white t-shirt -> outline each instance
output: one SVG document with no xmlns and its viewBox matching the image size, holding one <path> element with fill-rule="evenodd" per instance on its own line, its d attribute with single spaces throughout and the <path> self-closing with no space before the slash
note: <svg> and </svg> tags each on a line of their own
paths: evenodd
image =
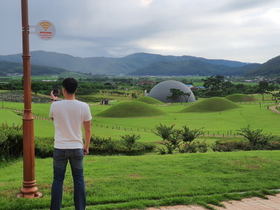
<svg viewBox="0 0 280 210">
<path fill-rule="evenodd" d="M 53 102 L 50 108 L 50 112 L 49 116 L 54 119 L 55 133 L 55 139 L 54 148 L 61 149 L 76 149 L 83 148 L 82 131 L 82 126 L 85 121 L 90 121 L 92 118 L 89 106 L 85 103 L 77 100 L 64 100 Z"/>
</svg>

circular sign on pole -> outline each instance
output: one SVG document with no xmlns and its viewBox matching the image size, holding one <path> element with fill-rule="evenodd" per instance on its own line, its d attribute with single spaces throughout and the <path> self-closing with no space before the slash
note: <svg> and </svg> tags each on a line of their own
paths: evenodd
<svg viewBox="0 0 280 210">
<path fill-rule="evenodd" d="M 54 24 L 49 21 L 45 20 L 41 20 L 43 21 L 38 22 L 35 28 L 35 32 L 39 38 L 46 41 L 52 39 L 55 35 L 56 30 Z"/>
</svg>

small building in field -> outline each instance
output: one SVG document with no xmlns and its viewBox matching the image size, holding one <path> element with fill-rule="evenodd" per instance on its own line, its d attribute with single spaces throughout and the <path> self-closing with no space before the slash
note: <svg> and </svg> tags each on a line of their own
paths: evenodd
<svg viewBox="0 0 280 210">
<path fill-rule="evenodd" d="M 102 99 L 100 104 L 103 105 L 109 105 L 109 99 Z"/>
</svg>

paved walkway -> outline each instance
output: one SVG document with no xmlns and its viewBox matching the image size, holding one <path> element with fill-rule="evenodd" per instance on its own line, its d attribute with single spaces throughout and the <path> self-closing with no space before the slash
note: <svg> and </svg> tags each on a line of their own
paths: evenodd
<svg viewBox="0 0 280 210">
<path fill-rule="evenodd" d="M 276 109 L 278 108 L 276 107 L 279 107 L 279 105 L 275 106 L 268 107 L 270 108 L 268 109 L 278 114 L 280 114 L 280 111 Z"/>
<path fill-rule="evenodd" d="M 267 195 L 268 199 L 264 199 L 256 197 L 242 199 L 241 201 L 234 201 L 236 200 L 225 202 L 220 202 L 227 208 L 210 205 L 213 207 L 217 210 L 280 210 L 280 194 L 278 194 L 275 196 Z M 200 206 L 194 205 L 187 206 L 183 205 L 176 205 L 178 206 L 173 206 L 163 207 L 157 208 L 151 207 L 145 210 L 206 210 L 206 208 Z"/>
</svg>

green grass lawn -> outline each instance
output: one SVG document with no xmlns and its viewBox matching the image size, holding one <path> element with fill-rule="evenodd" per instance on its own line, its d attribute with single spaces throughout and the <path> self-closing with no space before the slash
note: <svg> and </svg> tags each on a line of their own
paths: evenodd
<svg viewBox="0 0 280 210">
<path fill-rule="evenodd" d="M 177 128 L 181 128 L 181 126 L 188 125 L 191 129 L 202 128 L 208 134 L 213 135 L 227 135 L 236 133 L 236 131 L 250 124 L 252 129 L 263 129 L 263 132 L 271 133 L 275 135 L 280 135 L 280 130 L 279 130 L 276 122 L 278 121 L 280 116 L 268 110 L 266 106 L 261 107 L 257 104 L 253 105 L 241 105 L 241 108 L 221 112 L 199 113 L 179 113 L 180 110 L 184 109 L 184 106 L 170 106 L 156 107 L 167 113 L 167 115 L 155 117 L 139 118 L 100 118 L 94 117 L 92 125 L 98 127 L 98 131 L 93 126 L 93 130 L 96 130 L 96 134 L 100 133 L 101 136 L 104 133 L 108 134 L 106 131 L 110 132 L 110 128 L 117 126 L 121 128 L 121 133 L 126 127 L 127 132 L 132 130 L 134 132 L 141 130 L 140 134 L 144 132 L 144 128 L 151 135 L 149 140 L 145 140 L 141 138 L 144 141 L 157 141 L 158 137 L 154 136 L 151 131 L 155 126 L 160 123 L 168 125 L 175 124 Z"/>
<path fill-rule="evenodd" d="M 113 106 L 101 105 L 90 105 L 92 116 L 93 114 L 92 126 L 93 134 L 99 136 L 107 138 L 110 137 L 113 139 L 120 139 L 120 136 L 133 133 L 142 135 L 140 141 L 144 142 L 159 141 L 162 140 L 152 132 L 159 123 L 169 125 L 175 124 L 175 128 L 179 129 L 183 126 L 186 125 L 193 129 L 204 128 L 201 130 L 205 131 L 205 139 L 208 136 L 234 135 L 236 131 L 249 125 L 250 125 L 252 129 L 263 129 L 263 133 L 271 133 L 280 136 L 280 130 L 277 122 L 279 121 L 280 115 L 268 110 L 268 106 L 274 104 L 261 104 L 258 102 L 251 102 L 253 103 L 240 104 L 241 108 L 218 112 L 196 113 L 181 113 L 179 112 L 187 107 L 184 105 L 162 106 L 156 106 L 156 108 L 166 113 L 165 115 L 154 117 L 146 117 L 114 118 L 96 117 L 95 115 L 103 111 L 112 107 Z M 34 126 L 35 124 L 35 136 L 49 137 L 53 136 L 54 129 L 51 121 L 35 119 Z M 13 112 L 5 109 L 0 109 L 1 114 L 1 118 L 0 123 L 10 123 L 18 124 L 22 123 L 22 118 Z M 50 104 L 32 104 L 33 113 L 37 116 L 48 117 Z M 21 103 L 4 102 L 4 107 L 14 108 L 19 110 L 23 110 L 23 104 Z"/>
<path fill-rule="evenodd" d="M 1 122 L 0 121 L 1 125 L 2 123 L 6 123 L 10 125 L 21 125 L 22 119 L 22 117 L 18 115 L 14 112 L 10 110 L 6 109 L 0 109 L 0 114 L 1 118 L 0 116 Z"/>
<path fill-rule="evenodd" d="M 280 151 L 255 151 L 251 152 L 211 153 L 195 154 L 182 154 L 159 156 L 160 155 L 138 156 L 109 156 L 105 157 L 95 156 L 85 156 L 85 178 L 87 189 L 87 199 L 88 209 L 94 209 L 98 210 L 107 209 L 126 209 L 145 208 L 149 206 L 187 204 L 198 204 L 206 206 L 209 204 L 217 204 L 221 201 L 229 199 L 240 199 L 244 196 L 263 195 L 261 191 L 280 188 L 280 164 L 279 159 Z M 36 199 L 19 199 L 15 197 L 22 187 L 22 161 L 12 163 L 1 166 L 0 187 L 0 209 L 10 210 L 19 209 L 24 210 L 49 209 L 50 197 L 50 191 L 52 179 L 52 158 L 45 159 L 36 159 L 36 181 L 39 192 L 43 193 L 43 197 Z M 65 180 L 64 191 L 63 209 L 73 209 L 73 187 L 70 169 L 68 166 Z M 234 194 L 240 192 L 252 192 L 256 192 L 253 194 Z"/>
<path fill-rule="evenodd" d="M 280 189 L 280 164 L 279 159 L 280 151 L 253 151 L 246 152 L 216 153 L 212 152 L 192 154 L 158 155 L 152 154 L 141 156 L 85 156 L 85 173 L 87 189 L 88 209 L 104 210 L 145 208 L 151 206 L 185 204 L 198 204 L 208 207 L 207 204 L 217 204 L 221 201 L 232 199 L 240 199 L 245 196 L 264 196 L 268 189 Z M 221 138 L 234 139 L 234 135 L 238 129 L 246 127 L 250 125 L 252 129 L 263 129 L 263 133 L 271 133 L 280 137 L 278 122 L 280 115 L 268 110 L 268 106 L 274 104 L 260 104 L 260 102 L 238 104 L 240 108 L 225 111 L 213 112 L 181 113 L 180 111 L 191 105 L 178 104 L 169 106 L 154 106 L 166 114 L 161 116 L 153 117 L 134 117 L 118 118 L 96 117 L 95 115 L 114 106 L 98 105 L 89 105 L 93 116 L 92 125 L 93 135 L 119 140 L 121 135 L 132 134 L 141 134 L 140 142 L 150 142 L 161 141 L 161 139 L 153 133 L 156 125 L 161 124 L 171 125 L 175 123 L 175 128 L 181 129 L 181 126 L 187 125 L 192 129 L 204 128 L 205 135 L 198 138 L 198 140 L 206 140 L 209 145 Z M 52 179 L 52 158 L 36 159 L 36 178 L 39 191 L 43 193 L 43 198 L 35 199 L 19 199 L 15 198 L 22 186 L 22 178 L 23 165 L 21 160 L 10 163 L 0 162 L 0 209 L 10 210 L 19 209 L 24 210 L 49 209 L 50 197 L 50 190 Z M 34 123 L 35 136 L 46 137 L 52 137 L 54 133 L 53 122 L 35 118 Z M 73 209 L 73 201 L 72 197 L 73 185 L 69 167 L 66 176 L 64 191 L 63 209 L 68 210 Z M 5 123 L 17 125 L 22 123 L 22 116 L 11 109 L 0 109 L 0 123 Z M 32 104 L 34 116 L 48 116 L 50 104 Z M 23 103 L 4 102 L 2 106 L 19 110 L 23 110 Z M 237 192 L 248 192 L 241 195 Z M 224 135 L 230 135 L 230 137 L 221 137 Z"/>
</svg>

